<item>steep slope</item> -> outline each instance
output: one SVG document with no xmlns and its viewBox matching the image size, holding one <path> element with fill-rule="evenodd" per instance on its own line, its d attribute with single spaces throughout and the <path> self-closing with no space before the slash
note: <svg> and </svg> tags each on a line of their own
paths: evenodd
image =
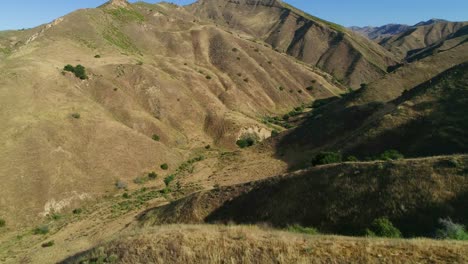
<svg viewBox="0 0 468 264">
<path fill-rule="evenodd" d="M 355 26 L 348 28 L 372 40 L 379 42 L 381 39 L 393 36 L 399 34 L 407 30 L 412 26 L 401 24 L 388 24 L 383 26 L 375 27 L 368 26 L 366 27 L 359 27 Z"/>
<path fill-rule="evenodd" d="M 261 0 L 257 1 L 243 0 L 238 1 L 224 0 L 201 0 L 186 8 L 199 17 L 211 20 L 217 23 L 248 34 L 255 38 L 266 42 L 279 51 L 287 53 L 305 62 L 316 66 L 332 74 L 336 78 L 353 87 L 359 87 L 361 83 L 365 83 L 378 78 L 384 74 L 388 66 L 394 64 L 392 56 L 378 45 L 338 25 L 320 19 L 304 13 L 281 1 L 273 0 Z"/>
<path fill-rule="evenodd" d="M 437 21 L 430 21 L 427 23 L 418 24 L 404 32 L 397 35 L 386 38 L 379 41 L 378 43 L 401 59 L 404 59 L 419 51 L 432 45 L 449 36 L 464 27 L 468 26 L 468 22 L 459 22 Z"/>
<path fill-rule="evenodd" d="M 117 181 L 131 185 L 134 178 L 155 170 L 160 176 L 155 184 L 163 185 L 162 180 L 194 152 L 210 144 L 214 147 L 233 148 L 237 139 L 250 130 L 262 140 L 270 135 L 272 129 L 260 122 L 264 115 L 285 112 L 310 100 L 339 95 L 344 89 L 332 82 L 332 78 L 319 70 L 309 68 L 289 57 L 230 33 L 211 24 L 194 23 L 195 18 L 177 6 L 169 4 L 152 5 L 141 3 L 131 5 L 124 1 L 114 1 L 100 8 L 80 10 L 33 30 L 7 33 L 9 39 L 17 37 L 22 42 L 12 48 L 0 62 L 0 138 L 3 143 L 0 147 L 0 187 L 5 191 L 0 194 L 1 216 L 11 223 L 24 224 L 74 205 L 83 200 L 92 199 L 113 191 Z M 88 79 L 81 80 L 61 69 L 68 64 L 86 66 Z M 320 87 L 312 91 L 306 89 L 313 80 Z M 160 169 L 163 163 L 169 164 L 169 170 Z"/>
<path fill-rule="evenodd" d="M 468 121 L 464 112 L 468 104 L 468 89 L 468 64 L 464 63 L 454 67 L 432 79 L 405 92 L 399 97 L 387 103 L 372 101 L 368 103 L 343 107 L 343 101 L 337 101 L 321 108 L 315 109 L 307 119 L 299 127 L 284 135 L 279 141 L 277 148 L 278 155 L 292 164 L 310 164 L 311 157 L 320 150 L 339 150 L 346 154 L 356 155 L 361 158 L 373 157 L 389 149 L 396 149 L 411 157 L 464 153 L 468 152 L 468 143 L 466 139 L 466 132 L 468 128 Z M 358 92 L 343 100 L 350 100 L 359 96 Z"/>
<path fill-rule="evenodd" d="M 275 226 L 284 227 L 294 224 L 317 228 L 322 232 L 336 234 L 363 234 L 375 218 L 388 217 L 402 232 L 405 236 L 432 236 L 438 227 L 438 219 L 450 217 L 456 222 L 468 224 L 468 198 L 467 191 L 468 183 L 467 172 L 468 160 L 467 156 L 460 156 L 385 162 L 350 163 L 322 166 L 246 184 L 225 187 L 197 193 L 163 207 L 158 207 L 141 215 L 140 220 L 144 226 L 172 223 L 209 223 L 230 222 L 246 224 L 265 223 Z"/>
</svg>

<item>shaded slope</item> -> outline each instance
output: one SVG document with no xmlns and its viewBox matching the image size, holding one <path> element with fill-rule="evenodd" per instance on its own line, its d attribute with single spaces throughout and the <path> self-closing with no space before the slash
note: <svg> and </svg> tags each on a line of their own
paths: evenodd
<svg viewBox="0 0 468 264">
<path fill-rule="evenodd" d="M 272 130 L 259 122 L 263 114 L 281 113 L 310 100 L 332 96 L 342 92 L 342 88 L 332 84 L 331 77 L 321 71 L 306 67 L 287 56 L 281 55 L 267 48 L 233 35 L 212 25 L 193 23 L 194 18 L 176 6 L 168 4 L 153 5 L 140 3 L 126 7 L 107 5 L 97 9 L 80 10 L 34 30 L 17 33 L 26 41 L 13 49 L 0 63 L 0 139 L 5 143 L 0 146 L 0 164 L 1 188 L 7 190 L 0 195 L 0 204 L 7 222 L 20 224 L 77 204 L 82 200 L 97 197 L 114 189 L 117 179 L 129 183 L 136 177 L 155 171 L 162 176 L 168 174 L 190 155 L 191 150 L 204 147 L 209 144 L 232 148 L 243 131 L 249 128 L 261 131 L 266 138 Z M 80 80 L 62 70 L 66 64 L 82 64 L 87 68 L 89 80 Z M 306 90 L 314 79 L 321 87 L 313 91 Z M 171 170 L 163 171 L 159 166 L 167 162 Z M 159 135 L 160 141 L 153 140 L 152 135 Z M 278 90 L 279 86 L 288 87 L 285 91 Z"/>
<path fill-rule="evenodd" d="M 314 168 L 266 180 L 201 192 L 162 207 L 156 208 L 145 213 L 139 218 L 143 225 L 174 223 L 227 222 L 232 221 L 236 223 L 267 223 L 277 226 L 286 226 L 292 224 L 315 227 L 324 232 L 347 234 L 362 234 L 374 219 L 385 216 L 390 218 L 399 229 L 407 236 L 432 235 L 436 229 L 438 218 L 452 217 L 453 221 L 468 224 L 467 208 L 468 204 L 467 196 L 468 178 L 466 177 L 468 161 L 467 156 L 461 156 L 391 162 L 361 163 L 351 163 L 332 165 Z"/>
<path fill-rule="evenodd" d="M 212 20 L 220 24 L 248 33 L 256 38 L 266 42 L 279 51 L 285 52 L 305 62 L 316 66 L 330 73 L 338 79 L 353 87 L 358 87 L 362 83 L 377 79 L 384 74 L 388 66 L 394 63 L 392 56 L 378 45 L 340 26 L 309 15 L 283 2 L 274 0 L 252 1 L 202 0 L 188 7 L 190 11 L 200 17 Z"/>
<path fill-rule="evenodd" d="M 466 136 L 468 121 L 464 112 L 467 106 L 468 64 L 466 63 L 452 68 L 429 81 L 403 93 L 400 97 L 387 103 L 373 102 L 345 107 L 341 106 L 344 101 L 358 97 L 361 91 L 342 100 L 314 110 L 304 123 L 280 139 L 277 146 L 277 152 L 280 158 L 287 160 L 292 164 L 308 164 L 314 154 L 321 150 L 339 150 L 347 154 L 357 155 L 361 158 L 372 157 L 390 149 L 398 149 L 406 155 L 415 157 L 447 154 L 466 153 L 468 149 L 468 144 Z"/>
</svg>

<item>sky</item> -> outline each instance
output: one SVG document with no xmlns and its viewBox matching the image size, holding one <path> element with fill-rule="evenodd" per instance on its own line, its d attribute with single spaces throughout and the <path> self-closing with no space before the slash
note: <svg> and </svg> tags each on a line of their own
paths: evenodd
<svg viewBox="0 0 468 264">
<path fill-rule="evenodd" d="M 367 26 L 365 25 L 377 26 L 392 23 L 398 23 L 411 25 L 434 18 L 439 18 L 454 21 L 468 21 L 468 0 L 354 0 L 283 0 L 315 16 L 346 26 Z M 1 4 L 0 13 L 0 30 L 30 28 L 46 23 L 77 9 L 82 8 L 96 7 L 106 2 L 106 0 L 48 0 L 44 1 L 34 0 L 3 0 Z M 189 4 L 195 0 L 168 0 L 171 2 L 182 5 Z M 146 0 L 151 3 L 160 2 L 153 0 Z"/>
</svg>

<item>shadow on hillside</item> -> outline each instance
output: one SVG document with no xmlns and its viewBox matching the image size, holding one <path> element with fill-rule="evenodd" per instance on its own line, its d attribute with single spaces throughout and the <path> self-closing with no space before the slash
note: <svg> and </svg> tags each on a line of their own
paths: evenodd
<svg viewBox="0 0 468 264">
<path fill-rule="evenodd" d="M 205 218 L 205 222 L 216 223 L 256 224 L 260 223 L 282 228 L 294 224 L 318 228 L 321 232 L 346 235 L 362 235 L 375 218 L 387 216 L 402 232 L 406 237 L 423 236 L 432 236 L 437 228 L 439 219 L 449 217 L 460 223 L 468 223 L 468 192 L 460 193 L 445 186 L 432 183 L 427 177 L 414 177 L 410 166 L 403 169 L 400 176 L 391 175 L 396 168 L 389 164 L 383 171 L 376 165 L 366 168 L 350 165 L 341 165 L 328 168 L 312 173 L 265 183 L 240 196 L 229 199 Z M 455 197 L 441 202 L 438 194 L 454 191 Z M 462 186 L 467 184 L 466 177 L 454 177 L 450 181 L 457 182 Z M 431 171 L 420 167 L 416 172 L 425 175 Z M 361 171 L 365 173 L 354 174 Z"/>
<path fill-rule="evenodd" d="M 303 123 L 280 138 L 276 145 L 276 157 L 285 161 L 290 165 L 290 171 L 310 166 L 310 162 L 315 154 L 320 151 L 341 151 L 345 156 L 353 155 L 363 159 L 374 157 L 389 149 L 394 149 L 398 150 L 408 157 L 416 157 L 464 153 L 468 152 L 468 138 L 465 133 L 468 129 L 468 119 L 466 112 L 468 105 L 468 64 L 462 64 L 411 90 L 403 93 L 400 97 L 386 104 L 377 102 L 361 105 L 345 107 L 348 103 L 359 97 L 359 92 L 342 99 L 315 109 Z M 404 109 L 411 109 L 408 113 L 400 109 L 399 105 L 404 105 Z M 425 99 L 415 104 L 421 98 Z"/>
</svg>

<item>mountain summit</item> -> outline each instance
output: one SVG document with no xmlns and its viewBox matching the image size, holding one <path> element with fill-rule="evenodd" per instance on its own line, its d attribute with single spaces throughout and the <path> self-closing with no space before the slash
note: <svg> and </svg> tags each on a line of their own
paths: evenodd
<svg viewBox="0 0 468 264">
<path fill-rule="evenodd" d="M 108 1 L 105 5 L 105 6 L 120 7 L 126 7 L 130 4 L 125 0 L 112 0 Z"/>
</svg>

